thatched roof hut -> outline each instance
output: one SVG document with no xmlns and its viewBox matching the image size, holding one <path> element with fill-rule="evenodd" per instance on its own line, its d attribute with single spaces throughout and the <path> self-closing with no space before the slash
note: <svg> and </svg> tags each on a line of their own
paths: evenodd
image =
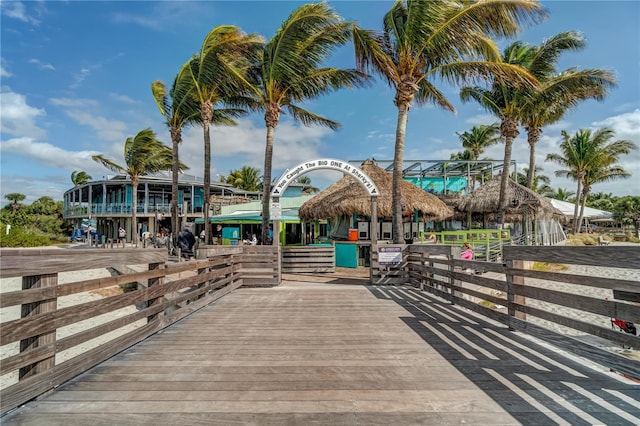
<svg viewBox="0 0 640 426">
<path fill-rule="evenodd" d="M 371 216 L 371 197 L 363 187 L 350 175 L 345 176 L 303 204 L 299 210 L 299 218 L 306 220 L 314 220 L 332 218 L 356 214 L 366 216 Z M 420 216 L 425 220 L 441 220 L 453 216 L 453 210 L 449 207 L 436 196 L 429 193 L 404 180 L 401 184 L 402 202 L 405 212 L 418 211 Z M 371 160 L 367 160 L 360 167 L 375 183 L 379 191 L 377 203 L 377 217 L 392 217 L 392 174 L 379 167 Z"/>
<path fill-rule="evenodd" d="M 505 220 L 509 222 L 520 222 L 525 212 L 532 217 L 535 215 L 538 219 L 549 219 L 553 217 L 556 211 L 552 204 L 544 197 L 529 189 L 508 178 L 506 198 L 508 207 L 505 216 Z M 499 208 L 500 184 L 501 176 L 498 175 L 480 187 L 470 193 L 463 198 L 458 205 L 457 209 L 464 212 L 481 213 L 491 220 L 496 218 Z"/>
</svg>

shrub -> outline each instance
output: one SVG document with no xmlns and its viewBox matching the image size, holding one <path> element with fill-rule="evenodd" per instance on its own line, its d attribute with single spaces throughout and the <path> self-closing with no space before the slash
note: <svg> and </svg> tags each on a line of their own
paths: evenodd
<svg viewBox="0 0 640 426">
<path fill-rule="evenodd" d="M 23 247 L 30 247 L 47 246 L 52 244 L 50 239 L 48 237 L 29 232 L 25 232 L 22 228 L 15 226 L 11 227 L 8 234 L 6 232 L 6 224 L 0 223 L 0 247 L 12 248 Z"/>
</svg>

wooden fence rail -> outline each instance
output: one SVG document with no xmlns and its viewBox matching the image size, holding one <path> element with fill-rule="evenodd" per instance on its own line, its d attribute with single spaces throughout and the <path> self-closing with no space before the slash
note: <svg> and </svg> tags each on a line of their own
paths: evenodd
<svg viewBox="0 0 640 426">
<path fill-rule="evenodd" d="M 168 262 L 166 249 L 66 250 L 3 249 L 0 256 L 2 285 L 0 296 L 0 374 L 3 378 L 0 393 L 0 410 L 4 413 L 31 399 L 48 392 L 57 386 L 203 307 L 242 285 L 251 285 L 256 277 L 271 277 L 266 281 L 260 278 L 262 284 L 277 285 L 280 277 L 277 247 L 263 246 L 256 248 L 239 247 L 203 251 L 198 261 Z M 104 272 L 100 278 L 82 279 L 83 271 L 88 275 L 97 270 Z M 75 281 L 62 283 L 60 277 L 71 271 Z M 109 276 L 105 270 L 127 270 L 125 274 Z"/>
<path fill-rule="evenodd" d="M 524 332 L 547 341 L 558 347 L 593 360 L 618 372 L 640 379 L 640 361 L 622 355 L 608 347 L 640 349 L 640 337 L 620 331 L 611 320 L 617 319 L 640 324 L 640 304 L 636 301 L 640 293 L 640 247 L 625 246 L 589 247 L 504 247 L 504 263 L 460 260 L 457 247 L 421 245 L 405 246 L 404 269 L 398 274 L 408 274 L 411 284 L 506 325 L 515 330 Z M 613 295 L 626 295 L 624 300 L 615 299 Z M 541 271 L 531 265 L 545 265 Z"/>
</svg>

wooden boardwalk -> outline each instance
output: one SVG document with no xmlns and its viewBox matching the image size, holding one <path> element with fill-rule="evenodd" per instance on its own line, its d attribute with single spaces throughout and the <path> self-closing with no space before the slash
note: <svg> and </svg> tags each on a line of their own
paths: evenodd
<svg viewBox="0 0 640 426">
<path fill-rule="evenodd" d="M 581 424 L 640 425 L 640 386 L 575 359 L 568 359 L 520 334 L 409 287 L 371 287 L 337 279 L 330 282 L 297 281 L 289 275 L 282 285 L 274 288 L 241 288 L 80 376 L 40 400 L 30 402 L 0 419 L 2 425 L 283 425 L 419 425 L 444 424 L 495 425 L 528 424 Z"/>
</svg>

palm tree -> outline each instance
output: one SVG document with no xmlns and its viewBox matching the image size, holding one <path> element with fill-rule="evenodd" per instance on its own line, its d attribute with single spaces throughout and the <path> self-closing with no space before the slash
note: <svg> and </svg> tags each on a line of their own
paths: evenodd
<svg viewBox="0 0 640 426">
<path fill-rule="evenodd" d="M 242 189 L 248 191 L 260 191 L 262 184 L 260 177 L 260 170 L 249 166 L 244 166 L 238 170 L 232 170 L 227 177 L 223 177 L 221 180 L 231 185 L 236 188 Z"/>
<path fill-rule="evenodd" d="M 137 245 L 137 190 L 140 178 L 142 176 L 166 170 L 171 170 L 173 162 L 172 155 L 172 149 L 156 139 L 156 135 L 150 128 L 139 131 L 136 136 L 127 138 L 124 145 L 124 154 L 125 166 L 120 165 L 102 155 L 93 155 L 92 159 L 112 171 L 123 173 L 129 176 L 131 180 L 132 190 L 132 209 L 133 243 Z M 189 169 L 184 164 L 180 164 L 180 169 Z"/>
<path fill-rule="evenodd" d="M 579 33 L 571 31 L 561 33 L 544 41 L 539 46 L 535 47 L 535 52 L 529 64 L 523 64 L 541 83 L 540 88 L 529 90 L 525 97 L 521 112 L 521 121 L 527 132 L 527 138 L 530 150 L 528 174 L 526 186 L 532 188 L 536 170 L 535 163 L 535 147 L 540 138 L 544 126 L 555 123 L 563 117 L 566 111 L 578 105 L 578 103 L 587 99 L 603 100 L 610 89 L 615 86 L 615 76 L 609 71 L 598 69 L 590 69 L 579 71 L 574 68 L 570 68 L 560 73 L 556 73 L 555 67 L 561 53 L 567 50 L 576 50 L 584 48 L 585 44 L 583 36 Z"/>
<path fill-rule="evenodd" d="M 15 213 L 18 209 L 20 206 L 20 202 L 24 201 L 26 197 L 24 194 L 18 193 L 12 193 L 5 195 L 5 199 L 6 199 L 12 202 L 12 212 Z"/>
<path fill-rule="evenodd" d="M 85 172 L 83 171 L 73 171 L 71 175 L 71 179 L 74 186 L 75 187 L 87 183 L 92 180 L 92 177 Z"/>
<path fill-rule="evenodd" d="M 481 106 L 501 119 L 500 131 L 505 143 L 503 164 L 501 178 L 499 201 L 498 221 L 502 224 L 507 207 L 506 191 L 511 163 L 513 141 L 519 135 L 518 124 L 520 119 L 523 90 L 515 87 L 509 82 L 496 78 L 493 82 L 491 88 L 487 89 L 478 86 L 461 88 L 460 97 L 464 103 L 472 99 L 478 102 Z M 505 48 L 502 57 L 503 62 L 522 68 L 522 64 L 529 64 L 535 52 L 534 48 L 518 41 L 512 43 Z"/>
<path fill-rule="evenodd" d="M 552 153 L 547 155 L 546 160 L 560 165 L 566 168 L 555 171 L 555 175 L 559 177 L 569 177 L 577 182 L 576 196 L 572 231 L 576 234 L 579 230 L 578 209 L 583 204 L 584 186 L 590 186 L 599 181 L 610 179 L 615 177 L 605 177 L 607 170 L 617 167 L 617 162 L 620 156 L 638 147 L 632 142 L 627 140 L 610 141 L 615 137 L 615 132 L 607 127 L 593 132 L 588 129 L 581 129 L 572 136 L 562 130 L 562 141 L 559 146 L 559 153 Z"/>
<path fill-rule="evenodd" d="M 394 103 L 398 109 L 393 168 L 393 242 L 402 243 L 402 217 L 401 188 L 406 127 L 409 110 L 414 102 L 419 105 L 430 103 L 454 112 L 454 107 L 434 85 L 437 79 L 458 83 L 494 75 L 511 81 L 515 84 L 534 81 L 528 74 L 513 66 L 499 62 L 499 50 L 489 36 L 512 36 L 518 31 L 520 22 L 533 21 L 546 16 L 539 2 L 532 0 L 487 0 L 480 2 L 471 2 L 463 0 L 396 0 L 388 13 L 384 17 L 382 34 L 354 27 L 354 42 L 359 69 L 372 71 L 383 77 L 395 91 Z"/>
<path fill-rule="evenodd" d="M 180 172 L 179 151 L 179 145 L 182 141 L 182 130 L 187 126 L 199 123 L 201 117 L 199 109 L 192 92 L 194 88 L 188 67 L 189 61 L 181 67 L 174 80 L 171 90 L 168 93 L 166 87 L 162 81 L 154 81 L 151 86 L 152 94 L 155 102 L 165 120 L 165 123 L 169 129 L 172 143 L 172 192 L 171 199 L 172 237 L 176 239 L 178 232 L 178 177 Z"/>
<path fill-rule="evenodd" d="M 302 191 L 303 194 L 312 194 L 320 192 L 319 188 L 313 186 L 311 182 L 311 178 L 307 176 L 300 176 L 297 180 L 298 183 L 305 186 L 303 190 Z"/>
<path fill-rule="evenodd" d="M 339 123 L 313 113 L 301 107 L 299 103 L 308 99 L 314 99 L 324 94 L 344 88 L 360 87 L 367 82 L 365 74 L 352 70 L 321 66 L 332 52 L 349 41 L 352 24 L 346 22 L 325 2 L 311 4 L 305 4 L 294 10 L 282 24 L 262 50 L 260 60 L 253 73 L 254 79 L 246 81 L 247 90 L 255 97 L 257 109 L 264 110 L 264 117 L 267 130 L 264 163 L 262 221 L 262 241 L 268 240 L 270 214 L 269 210 L 272 174 L 272 162 L 275 131 L 284 108 L 292 118 L 306 126 L 315 125 L 322 125 L 334 130 L 340 127 Z"/>
<path fill-rule="evenodd" d="M 469 151 L 472 155 L 472 160 L 477 160 L 481 154 L 485 152 L 485 149 L 493 145 L 497 144 L 500 140 L 499 125 L 495 123 L 488 125 L 479 125 L 473 126 L 471 130 L 460 133 L 456 132 L 459 138 L 462 143 L 462 147 Z"/>
<path fill-rule="evenodd" d="M 255 35 L 247 35 L 241 32 L 238 27 L 227 25 L 215 27 L 206 37 L 199 53 L 191 59 L 189 69 L 194 88 L 193 93 L 199 106 L 204 134 L 204 208 L 205 244 L 209 244 L 209 215 L 211 168 L 211 153 L 210 128 L 211 124 L 222 125 L 236 125 L 232 118 L 245 114 L 246 110 L 229 108 L 220 109 L 219 105 L 226 103 L 241 103 L 243 98 L 238 95 L 242 79 L 239 83 L 236 75 L 244 76 L 251 62 L 251 58 L 262 44 L 262 38 Z"/>
<path fill-rule="evenodd" d="M 546 193 L 553 190 L 549 186 L 551 182 L 549 177 L 539 173 L 543 170 L 541 166 L 536 166 L 536 171 L 534 180 L 533 185 L 529 188 L 536 192 L 541 194 Z M 530 176 L 529 170 L 525 167 L 522 172 L 517 172 L 514 181 L 523 186 L 527 186 L 528 180 L 528 176 Z"/>
<path fill-rule="evenodd" d="M 576 193 L 565 188 L 558 188 L 555 190 L 551 189 L 541 194 L 547 197 L 562 201 L 569 201 Z"/>
</svg>

